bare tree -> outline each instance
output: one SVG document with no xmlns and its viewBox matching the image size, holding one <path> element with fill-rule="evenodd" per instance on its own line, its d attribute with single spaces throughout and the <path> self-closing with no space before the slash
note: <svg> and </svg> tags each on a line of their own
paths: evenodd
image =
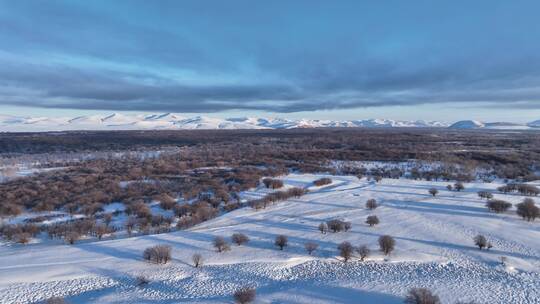
<svg viewBox="0 0 540 304">
<path fill-rule="evenodd" d="M 171 246 L 165 245 L 157 245 L 155 246 L 146 248 L 143 253 L 143 258 L 148 261 L 158 264 L 166 264 L 171 258 Z"/>
<path fill-rule="evenodd" d="M 431 292 L 431 291 L 425 288 L 414 288 L 410 290 L 409 291 L 404 302 L 406 304 L 439 304 L 441 303 L 439 297 Z"/>
<path fill-rule="evenodd" d="M 378 206 L 378 205 L 375 199 L 368 199 L 365 206 L 366 206 L 367 209 L 372 210 L 376 209 Z"/>
<path fill-rule="evenodd" d="M 463 183 L 462 182 L 458 182 L 454 184 L 454 189 L 459 192 L 465 189 L 465 187 Z"/>
<path fill-rule="evenodd" d="M 193 253 L 192 260 L 193 264 L 195 268 L 197 268 L 201 267 L 203 263 L 203 259 L 201 254 L 196 254 L 198 253 L 194 254 Z"/>
<path fill-rule="evenodd" d="M 366 223 L 371 227 L 375 225 L 379 224 L 379 220 L 377 216 L 375 215 L 371 215 L 366 218 Z"/>
<path fill-rule="evenodd" d="M 525 220 L 529 221 L 533 221 L 538 217 L 540 217 L 540 208 L 536 206 L 534 200 L 530 198 L 525 198 L 522 203 L 517 204 L 517 214 L 523 218 Z"/>
<path fill-rule="evenodd" d="M 256 290 L 253 288 L 248 287 L 244 287 L 236 291 L 233 296 L 236 303 L 243 304 L 245 304 L 250 303 L 254 301 L 256 297 Z"/>
<path fill-rule="evenodd" d="M 453 190 L 453 186 L 449 184 L 449 185 L 446 186 L 446 187 L 448 191 L 452 191 Z"/>
<path fill-rule="evenodd" d="M 348 261 L 352 256 L 352 254 L 354 250 L 354 248 L 350 242 L 345 242 L 347 241 L 340 243 L 337 248 L 339 251 L 340 256 L 344 259 L 344 262 L 348 262 Z"/>
<path fill-rule="evenodd" d="M 370 253 L 370 249 L 365 245 L 359 246 L 356 250 L 360 257 L 360 260 L 363 261 L 368 257 Z"/>
<path fill-rule="evenodd" d="M 491 192 L 485 191 L 479 191 L 478 194 L 479 197 L 483 199 L 491 199 L 493 198 L 493 194 Z"/>
<path fill-rule="evenodd" d="M 435 188 L 431 188 L 430 190 L 429 188 L 429 192 L 434 198 L 438 193 L 439 191 Z"/>
<path fill-rule="evenodd" d="M 215 237 L 213 241 L 213 246 L 216 248 L 217 252 L 221 252 L 230 250 L 230 247 L 226 240 L 222 237 L 218 236 L 219 237 Z"/>
<path fill-rule="evenodd" d="M 232 238 L 232 241 L 239 246 L 244 244 L 248 242 L 249 242 L 249 238 L 244 234 L 240 233 L 234 233 L 231 238 Z"/>
<path fill-rule="evenodd" d="M 66 242 L 67 242 L 72 245 L 78 240 L 80 239 L 80 237 L 79 233 L 75 232 L 76 231 L 73 231 L 66 233 L 65 238 Z"/>
<path fill-rule="evenodd" d="M 65 304 L 66 302 L 63 298 L 59 297 L 54 297 L 47 299 L 45 302 L 45 304 Z"/>
<path fill-rule="evenodd" d="M 390 254 L 394 249 L 395 247 L 395 241 L 391 236 L 387 235 L 382 235 L 384 236 L 379 237 L 378 241 L 380 248 L 381 251 L 386 255 Z"/>
<path fill-rule="evenodd" d="M 322 234 L 326 234 L 328 231 L 328 226 L 327 224 L 323 222 L 324 223 L 319 224 L 318 228 L 319 230 Z"/>
<path fill-rule="evenodd" d="M 486 204 L 486 205 L 488 209 L 497 213 L 501 213 L 507 211 L 510 207 L 511 209 L 512 204 L 503 200 L 489 200 Z"/>
<path fill-rule="evenodd" d="M 313 242 L 306 242 L 304 246 L 306 251 L 307 251 L 310 256 L 318 247 L 318 244 Z"/>
<path fill-rule="evenodd" d="M 473 238 L 475 245 L 479 247 L 480 250 L 488 246 L 488 242 L 484 235 L 478 235 Z"/>
<path fill-rule="evenodd" d="M 274 244 L 280 248 L 281 251 L 282 249 L 288 245 L 288 240 L 287 236 L 283 235 L 280 235 L 276 236 Z"/>
<path fill-rule="evenodd" d="M 315 186 L 321 186 L 325 185 L 330 184 L 332 183 L 332 179 L 328 178 L 322 178 L 318 179 L 313 182 Z"/>
</svg>

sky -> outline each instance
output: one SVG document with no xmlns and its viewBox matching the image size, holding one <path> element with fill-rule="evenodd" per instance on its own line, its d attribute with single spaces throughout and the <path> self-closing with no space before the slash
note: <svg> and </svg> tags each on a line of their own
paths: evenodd
<svg viewBox="0 0 540 304">
<path fill-rule="evenodd" d="M 114 0 L 71 1 L 39 0 L 0 0 L 0 114 L 18 115 L 69 116 L 110 112 L 143 113 L 170 112 L 221 117 L 230 116 L 267 116 L 291 118 L 344 119 L 386 118 L 453 121 L 464 119 L 523 122 L 540 119 L 540 24 L 538 20 L 540 1 L 482 1 L 420 1 L 414 0 L 388 1 L 282 1 L 230 0 L 226 1 L 190 0 L 172 1 Z"/>
</svg>

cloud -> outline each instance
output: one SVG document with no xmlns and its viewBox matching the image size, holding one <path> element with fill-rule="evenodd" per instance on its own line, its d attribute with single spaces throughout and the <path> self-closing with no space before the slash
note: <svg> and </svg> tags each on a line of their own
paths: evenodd
<svg viewBox="0 0 540 304">
<path fill-rule="evenodd" d="M 146 2 L 112 2 L 106 1 L 78 2 L 51 1 L 46 3 L 6 2 L 0 20 L 0 104 L 50 108 L 192 112 L 214 112 L 235 109 L 288 112 L 448 103 L 482 103 L 489 107 L 540 109 L 540 41 L 531 37 L 540 34 L 536 27 L 535 5 L 490 4 L 494 11 L 487 13 L 481 4 L 474 4 L 464 13 L 457 4 L 442 7 L 416 4 L 398 5 L 389 9 L 388 5 L 366 5 L 353 1 L 330 7 L 326 4 L 309 2 L 308 8 L 297 3 L 260 4 L 238 1 L 203 11 L 200 2 L 162 2 L 160 6 Z M 517 15 L 521 18 L 510 25 L 501 22 Z"/>
</svg>

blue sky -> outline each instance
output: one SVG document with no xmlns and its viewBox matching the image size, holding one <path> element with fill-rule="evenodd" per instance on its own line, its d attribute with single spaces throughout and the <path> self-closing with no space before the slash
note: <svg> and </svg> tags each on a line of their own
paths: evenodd
<svg viewBox="0 0 540 304">
<path fill-rule="evenodd" d="M 456 120 L 460 119 L 499 120 L 522 122 L 540 119 L 540 27 L 538 23 L 539 1 L 533 1 L 241 1 L 135 1 L 80 1 L 0 0 L 0 113 L 19 115 L 72 115 L 115 112 L 174 112 L 221 116 L 269 116 L 341 119 L 374 118 Z"/>
</svg>

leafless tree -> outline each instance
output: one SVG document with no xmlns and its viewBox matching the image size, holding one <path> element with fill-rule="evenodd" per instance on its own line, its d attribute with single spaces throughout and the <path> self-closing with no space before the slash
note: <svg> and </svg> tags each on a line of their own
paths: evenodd
<svg viewBox="0 0 540 304">
<path fill-rule="evenodd" d="M 321 178 L 319 179 L 318 179 L 313 182 L 315 186 L 320 186 L 327 185 L 332 183 L 332 179 L 328 178 Z"/>
<path fill-rule="evenodd" d="M 373 210 L 377 208 L 378 206 L 378 205 L 375 199 L 368 199 L 366 203 L 366 208 L 370 210 Z"/>
<path fill-rule="evenodd" d="M 280 235 L 276 236 L 274 244 L 280 248 L 281 251 L 282 249 L 288 245 L 288 240 L 287 236 L 283 235 Z"/>
<path fill-rule="evenodd" d="M 337 248 L 338 248 L 340 256 L 343 258 L 344 262 L 348 262 L 348 261 L 352 256 L 353 250 L 354 252 L 354 247 L 352 246 L 350 242 L 345 242 L 347 241 L 340 243 Z"/>
<path fill-rule="evenodd" d="M 379 224 L 379 220 L 377 216 L 375 215 L 371 215 L 366 218 L 366 223 L 371 227 L 375 225 Z"/>
<path fill-rule="evenodd" d="M 230 247 L 226 240 L 222 237 L 218 236 L 219 237 L 215 237 L 213 241 L 213 246 L 216 248 L 217 252 L 221 252 L 230 250 Z"/>
<path fill-rule="evenodd" d="M 430 290 L 423 288 L 414 288 L 410 290 L 409 291 L 404 302 L 406 304 L 439 304 L 441 303 L 439 297 L 431 292 Z"/>
<path fill-rule="evenodd" d="M 313 242 L 308 242 L 304 244 L 305 249 L 308 253 L 310 255 L 318 248 L 318 244 Z"/>
<path fill-rule="evenodd" d="M 328 226 L 327 224 L 323 222 L 324 223 L 319 224 L 318 228 L 319 230 L 322 234 L 326 234 L 328 231 Z"/>
<path fill-rule="evenodd" d="M 248 242 L 249 242 L 249 238 L 245 234 L 239 233 L 234 233 L 231 238 L 232 238 L 232 241 L 239 246 L 244 244 Z"/>
<path fill-rule="evenodd" d="M 510 207 L 511 209 L 512 204 L 503 200 L 489 200 L 486 204 L 486 205 L 488 209 L 497 213 L 501 213 L 507 211 Z"/>
<path fill-rule="evenodd" d="M 66 302 L 63 298 L 59 297 L 53 297 L 48 299 L 44 302 L 47 304 L 66 304 Z"/>
<path fill-rule="evenodd" d="M 453 190 L 453 186 L 449 184 L 450 185 L 446 185 L 448 186 L 446 187 L 448 191 L 452 191 Z"/>
<path fill-rule="evenodd" d="M 157 245 L 155 246 L 146 248 L 143 253 L 143 258 L 148 261 L 158 264 L 166 264 L 171 258 L 171 246 L 165 245 Z"/>
<path fill-rule="evenodd" d="M 488 242 L 484 235 L 478 235 L 473 238 L 475 245 L 479 247 L 480 250 L 488 246 Z"/>
<path fill-rule="evenodd" d="M 202 266 L 203 262 L 203 260 L 202 255 L 198 254 L 193 254 L 192 259 L 193 264 L 195 268 L 198 268 Z"/>
<path fill-rule="evenodd" d="M 488 200 L 493 198 L 493 194 L 491 192 L 485 191 L 479 191 L 478 194 L 479 197 L 483 199 L 488 199 Z"/>
<path fill-rule="evenodd" d="M 386 255 L 387 255 L 393 251 L 395 247 L 395 241 L 391 236 L 387 235 L 382 235 L 384 236 L 379 237 L 378 241 L 380 248 L 381 251 Z"/>
<path fill-rule="evenodd" d="M 245 304 L 250 303 L 254 301 L 256 297 L 256 290 L 253 288 L 248 287 L 244 287 L 236 291 L 233 296 L 234 296 L 235 302 L 241 304 Z"/>
<path fill-rule="evenodd" d="M 465 187 L 463 183 L 462 182 L 458 182 L 454 184 L 454 189 L 459 192 L 465 189 Z"/>
<path fill-rule="evenodd" d="M 78 240 L 80 239 L 80 234 L 74 231 L 69 231 L 71 232 L 67 232 L 65 236 L 65 241 L 72 245 Z"/>
<path fill-rule="evenodd" d="M 430 190 L 429 188 L 429 193 L 434 197 L 438 194 L 438 190 L 435 188 L 431 188 Z"/>
<path fill-rule="evenodd" d="M 370 249 L 365 245 L 359 246 L 356 250 L 360 257 L 360 260 L 363 261 L 368 257 L 370 253 Z"/>
<path fill-rule="evenodd" d="M 517 214 L 523 218 L 525 220 L 529 221 L 533 221 L 538 217 L 540 217 L 540 208 L 536 206 L 534 200 L 530 198 L 525 198 L 522 203 L 517 204 Z"/>
</svg>

